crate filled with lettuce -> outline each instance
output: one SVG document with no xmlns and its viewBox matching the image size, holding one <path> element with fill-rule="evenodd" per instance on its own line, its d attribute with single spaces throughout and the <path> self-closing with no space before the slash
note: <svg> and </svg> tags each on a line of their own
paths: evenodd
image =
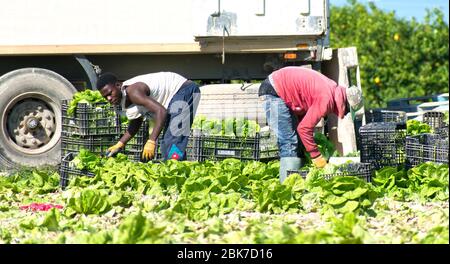
<svg viewBox="0 0 450 264">
<path fill-rule="evenodd" d="M 85 91 L 74 93 L 72 100 L 62 100 L 62 131 L 65 136 L 86 136 L 109 135 L 117 135 L 120 131 L 120 122 L 118 110 L 115 106 L 109 104 L 101 95 L 99 91 L 85 90 Z"/>
<path fill-rule="evenodd" d="M 119 114 L 116 108 L 108 103 L 101 95 L 99 91 L 85 90 L 74 94 L 72 100 L 62 100 L 62 123 L 61 146 L 61 157 L 63 158 L 70 153 L 78 154 L 82 148 L 98 155 L 104 154 L 111 145 L 116 144 L 120 126 Z"/>
<path fill-rule="evenodd" d="M 422 163 L 430 161 L 435 163 L 448 164 L 449 158 L 448 153 L 449 145 L 449 141 L 448 137 L 444 138 L 436 134 L 425 133 L 423 134 L 412 135 L 406 137 L 406 166 L 409 168 L 416 166 Z"/>
<path fill-rule="evenodd" d="M 222 119 L 216 118 L 207 118 L 203 116 L 197 116 L 194 120 L 193 127 L 193 139 L 194 149 L 199 161 L 212 160 L 222 160 L 228 158 L 235 158 L 241 160 L 247 160 L 266 161 L 278 158 L 278 150 L 275 136 L 268 128 L 262 131 L 259 125 L 256 121 L 242 118 L 235 118 L 231 117 Z"/>
<path fill-rule="evenodd" d="M 62 158 L 61 163 L 59 168 L 60 176 L 60 187 L 64 189 L 70 182 L 73 178 L 82 177 L 94 177 L 95 174 L 93 172 L 95 169 L 100 158 L 95 154 L 88 151 L 82 148 L 78 153 L 68 153 Z"/>
</svg>

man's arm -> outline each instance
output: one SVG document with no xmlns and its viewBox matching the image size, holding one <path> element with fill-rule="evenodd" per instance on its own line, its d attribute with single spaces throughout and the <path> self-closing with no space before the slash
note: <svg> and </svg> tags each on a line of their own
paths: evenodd
<svg viewBox="0 0 450 264">
<path fill-rule="evenodd" d="M 310 153 L 311 158 L 315 158 L 321 154 L 316 143 L 314 139 L 314 130 L 315 126 L 319 123 L 322 117 L 326 116 L 328 108 L 326 102 L 316 101 L 307 111 L 306 115 L 303 117 L 302 121 L 298 123 L 297 132 L 298 132 L 306 151 Z"/>
<path fill-rule="evenodd" d="M 142 116 L 141 118 L 136 119 L 132 120 L 129 120 L 129 124 L 127 130 L 121 138 L 120 141 L 125 144 L 137 133 L 139 129 L 142 124 L 143 120 Z"/>
<path fill-rule="evenodd" d="M 136 83 L 127 87 L 127 92 L 129 100 L 133 103 L 137 105 L 141 105 L 145 107 L 149 111 L 154 114 L 155 124 L 154 128 L 149 138 L 151 140 L 156 141 L 165 123 L 167 116 L 167 111 L 164 106 L 163 106 L 158 102 L 152 98 L 148 96 L 149 94 L 149 90 L 148 86 L 143 83 Z"/>
</svg>

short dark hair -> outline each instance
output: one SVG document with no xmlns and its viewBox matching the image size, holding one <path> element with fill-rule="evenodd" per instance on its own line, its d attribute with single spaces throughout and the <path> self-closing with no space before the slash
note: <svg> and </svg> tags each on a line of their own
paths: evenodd
<svg viewBox="0 0 450 264">
<path fill-rule="evenodd" d="M 105 85 L 110 84 L 115 85 L 118 80 L 116 76 L 112 73 L 108 72 L 101 74 L 98 79 L 96 85 L 97 90 L 101 90 Z"/>
</svg>

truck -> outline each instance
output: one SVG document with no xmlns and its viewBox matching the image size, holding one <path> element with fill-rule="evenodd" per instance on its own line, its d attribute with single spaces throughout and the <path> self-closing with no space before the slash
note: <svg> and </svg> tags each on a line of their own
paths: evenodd
<svg viewBox="0 0 450 264">
<path fill-rule="evenodd" d="M 70 99 L 75 92 L 87 89 L 94 89 L 98 74 L 102 72 L 114 72 L 121 81 L 141 74 L 160 71 L 173 71 L 202 84 L 202 93 L 213 95 L 225 91 L 240 100 L 238 95 L 254 94 L 254 103 L 258 104 L 257 96 L 254 92 L 260 81 L 265 79 L 272 71 L 285 66 L 296 65 L 309 67 L 322 72 L 342 85 L 354 84 L 360 87 L 357 53 L 355 47 L 332 49 L 329 42 L 330 29 L 329 0 L 159 0 L 96 0 L 61 1 L 57 0 L 16 0 L 4 2 L 0 12 L 0 167 L 12 167 L 20 165 L 33 166 L 60 163 L 61 119 L 61 100 Z M 354 151 L 356 147 L 353 123 L 331 117 L 327 121 L 327 129 L 341 153 Z M 208 100 L 202 98 L 199 110 L 207 108 Z M 260 114 L 259 122 L 264 122 L 264 113 Z"/>
</svg>

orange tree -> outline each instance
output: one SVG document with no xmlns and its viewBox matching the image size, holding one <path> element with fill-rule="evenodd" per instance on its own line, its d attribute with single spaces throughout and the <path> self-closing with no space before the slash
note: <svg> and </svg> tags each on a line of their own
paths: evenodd
<svg viewBox="0 0 450 264">
<path fill-rule="evenodd" d="M 423 23 L 414 19 L 408 20 L 396 17 L 394 12 L 385 12 L 372 3 L 364 5 L 354 0 L 349 0 L 348 5 L 340 7 L 332 6 L 330 13 L 330 41 L 333 47 L 339 47 L 356 46 L 358 50 L 359 62 L 361 70 L 361 81 L 367 107 L 385 107 L 388 100 L 397 98 L 429 95 L 439 93 L 448 92 L 449 88 L 448 62 L 449 52 L 449 26 L 444 20 L 442 11 L 438 9 L 428 10 Z"/>
</svg>

